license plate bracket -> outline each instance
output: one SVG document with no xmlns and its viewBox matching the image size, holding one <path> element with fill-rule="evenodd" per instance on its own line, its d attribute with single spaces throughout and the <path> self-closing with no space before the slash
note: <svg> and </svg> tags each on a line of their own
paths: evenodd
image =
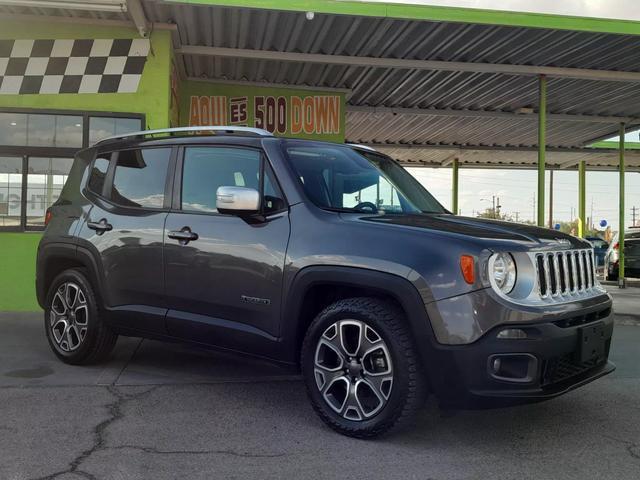
<svg viewBox="0 0 640 480">
<path fill-rule="evenodd" d="M 606 347 L 605 328 L 603 322 L 599 322 L 592 325 L 579 328 L 579 337 L 578 360 L 582 363 L 594 360 L 598 361 L 604 359 L 606 351 Z"/>
</svg>

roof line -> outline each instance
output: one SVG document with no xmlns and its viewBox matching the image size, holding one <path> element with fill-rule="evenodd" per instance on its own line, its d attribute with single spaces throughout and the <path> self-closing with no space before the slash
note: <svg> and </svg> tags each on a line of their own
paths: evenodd
<svg viewBox="0 0 640 480">
<path fill-rule="evenodd" d="M 185 45 L 176 52 L 183 55 L 208 56 L 251 59 L 260 60 L 283 61 L 364 67 L 389 68 L 415 70 L 455 71 L 462 72 L 505 74 L 510 75 L 533 76 L 545 75 L 550 77 L 640 83 L 640 72 L 621 71 L 541 66 L 501 64 L 410 59 L 388 58 L 307 53 L 287 52 L 194 45 L 190 46 Z"/>
<path fill-rule="evenodd" d="M 537 13 L 502 11 L 483 9 L 442 6 L 344 0 L 172 0 L 172 3 L 276 10 L 302 12 L 312 11 L 316 13 L 404 19 L 412 20 L 435 21 L 497 25 L 606 33 L 640 35 L 640 22 L 629 20 L 607 19 Z"/>
<path fill-rule="evenodd" d="M 467 150 L 490 151 L 534 152 L 538 151 L 537 146 L 533 145 L 532 146 L 484 145 L 427 144 L 389 143 L 381 143 L 360 141 L 349 139 L 346 143 L 355 143 L 377 149 L 383 148 L 394 149 L 425 149 L 448 150 L 456 150 L 463 151 Z M 579 147 L 581 148 L 555 147 L 547 146 L 545 151 L 560 153 L 583 153 L 587 155 L 594 154 L 611 153 L 613 149 L 609 148 Z"/>
</svg>

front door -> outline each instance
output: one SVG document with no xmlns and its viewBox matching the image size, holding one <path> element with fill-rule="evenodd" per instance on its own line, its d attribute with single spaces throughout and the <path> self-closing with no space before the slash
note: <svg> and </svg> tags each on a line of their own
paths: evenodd
<svg viewBox="0 0 640 480">
<path fill-rule="evenodd" d="M 190 146 L 180 150 L 174 191 L 181 192 L 174 197 L 174 209 L 166 219 L 164 260 L 167 301 L 170 309 L 167 318 L 167 329 L 171 335 L 199 342 L 240 349 L 248 346 L 253 349 L 275 339 L 278 333 L 283 271 L 290 226 L 287 208 L 262 151 L 257 149 L 219 146 Z M 263 220 L 258 221 L 218 212 L 216 208 L 216 191 L 219 186 L 240 186 L 254 188 L 262 193 Z M 183 237 L 185 232 L 190 232 L 191 239 Z"/>
</svg>

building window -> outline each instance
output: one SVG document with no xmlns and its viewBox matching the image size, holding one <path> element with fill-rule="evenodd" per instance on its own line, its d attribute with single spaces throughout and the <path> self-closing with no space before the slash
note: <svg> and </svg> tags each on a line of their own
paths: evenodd
<svg viewBox="0 0 640 480">
<path fill-rule="evenodd" d="M 25 203 L 26 211 L 26 225 L 32 227 L 44 227 L 44 219 L 46 211 L 59 197 L 70 171 L 74 160 L 70 158 L 52 158 L 28 157 L 28 163 L 27 186 L 27 194 Z"/>
<path fill-rule="evenodd" d="M 97 141 L 108 136 L 142 130 L 144 123 L 142 116 L 135 114 L 123 115 L 70 111 L 48 111 L 8 109 L 0 112 L 0 230 L 34 230 L 43 229 L 46 209 L 58 199 L 73 164 L 72 157 L 77 150 L 88 147 Z M 97 188 L 94 183 L 104 181 L 105 167 L 101 178 L 95 177 L 91 186 Z M 104 167 L 101 162 L 94 162 L 94 169 Z"/>
<path fill-rule="evenodd" d="M 91 117 L 89 120 L 89 144 L 92 145 L 103 139 L 111 136 L 129 133 L 142 130 L 142 123 L 140 119 L 132 118 L 108 117 Z"/>
<path fill-rule="evenodd" d="M 0 113 L 0 145 L 13 146 L 39 146 L 65 148 L 81 148 L 83 144 L 83 117 L 74 115 L 59 115 L 12 113 Z"/>
<path fill-rule="evenodd" d="M 0 156 L 0 227 L 16 228 L 20 226 L 21 222 L 22 190 L 22 179 L 23 175 L 22 170 L 23 157 L 4 157 Z"/>
</svg>

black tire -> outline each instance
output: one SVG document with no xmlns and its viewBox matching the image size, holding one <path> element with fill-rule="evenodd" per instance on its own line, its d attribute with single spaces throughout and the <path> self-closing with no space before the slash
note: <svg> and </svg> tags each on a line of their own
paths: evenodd
<svg viewBox="0 0 640 480">
<path fill-rule="evenodd" d="M 327 307 L 316 317 L 307 330 L 302 347 L 301 363 L 304 379 L 312 406 L 321 418 L 332 428 L 342 434 L 358 438 L 371 438 L 379 436 L 408 422 L 424 404 L 428 388 L 427 380 L 406 320 L 402 311 L 392 303 L 372 298 L 363 297 L 345 299 L 338 301 Z M 355 320 L 366 326 L 365 331 L 372 329 L 376 335 L 382 339 L 390 355 L 391 370 L 393 378 L 386 402 L 379 411 L 369 418 L 361 416 L 360 420 L 347 418 L 331 407 L 320 390 L 326 387 L 323 376 L 317 381 L 316 351 L 323 347 L 318 346 L 321 339 L 326 339 L 326 333 L 334 330 L 334 323 L 346 320 Z M 345 373 L 353 382 L 357 380 Z M 345 396 L 343 407 L 348 403 Z M 363 382 L 366 375 L 362 373 Z"/>
<path fill-rule="evenodd" d="M 66 363 L 76 365 L 85 365 L 98 363 L 106 359 L 113 349 L 118 336 L 102 321 L 101 309 L 96 294 L 83 269 L 69 269 L 58 275 L 52 283 L 47 294 L 44 318 L 45 331 L 50 347 L 59 359 Z M 70 322 L 70 313 L 60 315 L 59 312 L 69 312 L 68 302 L 61 300 L 66 295 L 62 292 L 73 290 L 82 299 L 87 308 L 78 307 L 73 316 L 73 323 L 77 326 L 73 330 L 72 339 L 64 340 L 65 336 L 64 332 L 68 330 L 64 321 Z M 77 305 L 82 302 L 77 299 L 72 301 Z M 83 330 L 83 338 L 79 337 L 79 330 Z M 72 347 L 76 339 L 78 343 L 77 348 Z M 54 329 L 56 324 L 61 325 Z"/>
</svg>

